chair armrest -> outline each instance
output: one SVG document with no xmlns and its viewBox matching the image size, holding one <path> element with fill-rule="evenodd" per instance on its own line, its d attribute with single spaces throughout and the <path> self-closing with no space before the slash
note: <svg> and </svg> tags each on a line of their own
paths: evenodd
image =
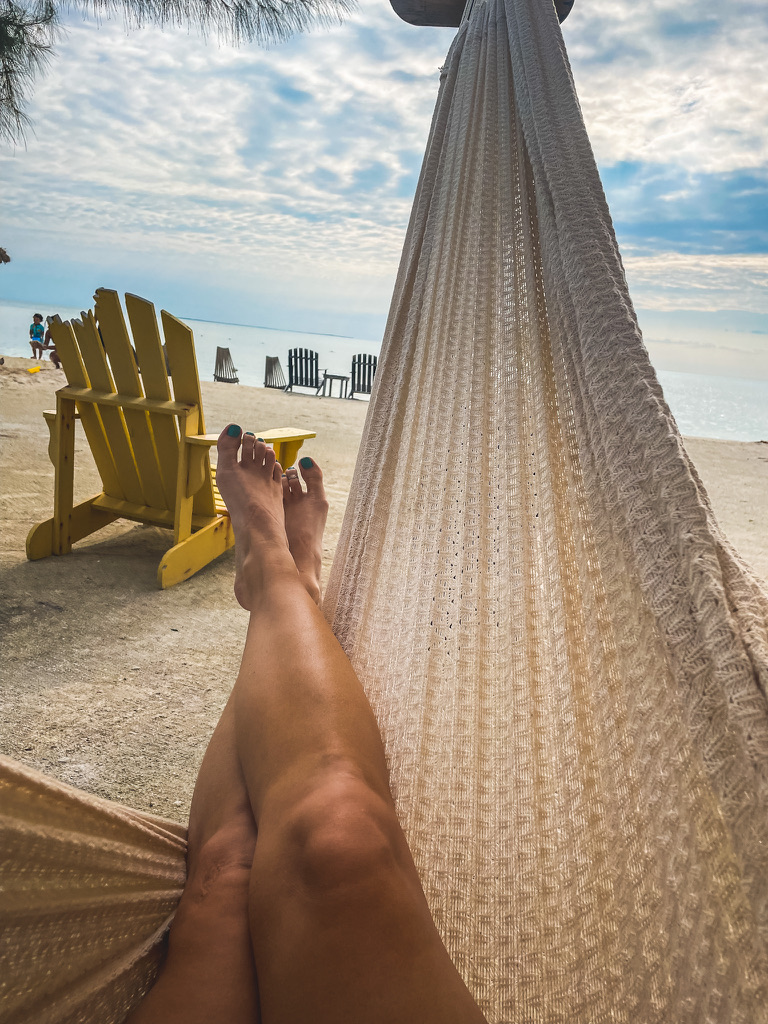
<svg viewBox="0 0 768 1024">
<path fill-rule="evenodd" d="M 302 443 L 305 440 L 316 437 L 316 432 L 312 431 L 300 430 L 293 427 L 281 427 L 270 430 L 257 433 L 257 436 L 262 437 L 265 442 L 271 444 L 283 442 L 298 441 Z"/>
<path fill-rule="evenodd" d="M 49 424 L 55 421 L 56 414 L 55 410 L 46 410 L 42 413 L 44 417 Z M 74 415 L 76 419 L 80 419 L 80 414 L 76 409 Z"/>
<path fill-rule="evenodd" d="M 297 455 L 305 440 L 316 437 L 316 432 L 303 430 L 292 427 L 282 427 L 256 433 L 260 437 L 274 448 L 278 461 L 284 469 L 295 464 Z M 192 435 L 184 438 L 186 443 L 196 446 L 201 446 L 209 448 L 217 442 L 219 434 L 205 434 L 203 435 Z"/>
<path fill-rule="evenodd" d="M 56 418 L 56 410 L 44 410 L 43 415 L 49 430 L 49 435 L 48 454 L 51 462 L 55 467 L 57 460 L 56 429 L 55 430 Z M 76 409 L 73 416 L 76 420 L 80 419 L 80 413 Z"/>
<path fill-rule="evenodd" d="M 209 448 L 216 444 L 219 435 L 215 434 L 206 434 L 202 435 L 192 435 L 184 437 L 185 442 L 192 445 L 201 446 Z"/>
<path fill-rule="evenodd" d="M 301 430 L 291 427 L 283 427 L 269 430 L 256 432 L 258 436 L 271 445 L 293 441 L 302 441 L 316 437 L 316 432 Z M 218 439 L 219 434 L 203 434 L 201 435 L 191 435 L 184 438 L 185 442 L 194 445 L 209 447 L 215 445 Z"/>
</svg>

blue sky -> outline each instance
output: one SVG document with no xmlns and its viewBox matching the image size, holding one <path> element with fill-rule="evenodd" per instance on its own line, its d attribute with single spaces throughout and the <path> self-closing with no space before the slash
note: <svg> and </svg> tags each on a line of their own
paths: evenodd
<svg viewBox="0 0 768 1024">
<path fill-rule="evenodd" d="M 438 86 L 438 73 L 453 30 L 416 28 L 399 21 L 385 0 L 363 0 L 358 12 L 339 27 L 302 36 L 270 49 L 227 47 L 182 30 L 126 30 L 120 20 L 96 24 L 69 13 L 56 61 L 37 86 L 30 112 L 36 126 L 25 147 L 0 150 L 4 198 L 0 241 L 14 258 L 0 273 L 3 298 L 40 305 L 85 306 L 98 284 L 140 293 L 182 316 L 380 339 Z M 763 0 L 703 0 L 692 6 L 673 0 L 578 0 L 563 28 L 582 106 L 616 225 L 632 293 L 652 358 L 660 368 L 768 379 L 768 80 L 763 71 L 768 44 L 768 9 Z"/>
</svg>

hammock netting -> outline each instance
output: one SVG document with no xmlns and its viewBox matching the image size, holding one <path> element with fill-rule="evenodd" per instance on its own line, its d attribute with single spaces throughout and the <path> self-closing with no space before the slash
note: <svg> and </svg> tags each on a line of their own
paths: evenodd
<svg viewBox="0 0 768 1024">
<path fill-rule="evenodd" d="M 164 951 L 164 940 L 186 880 L 186 830 L 177 824 L 83 793 L 4 758 L 0 758 L 0 1022 L 15 1024 L 118 1024 L 151 987 Z"/>
<path fill-rule="evenodd" d="M 768 596 L 722 535 L 651 368 L 629 297 L 615 236 L 577 100 L 554 6 L 547 0 L 480 0 L 460 28 L 446 62 L 347 510 L 324 608 L 368 693 L 383 733 L 398 810 L 439 931 L 491 1024 L 762 1024 L 768 1017 Z M 3 866 L 5 893 L 21 907 L 10 947 L 26 951 L 14 961 L 16 989 L 37 993 L 36 1012 L 11 1018 L 20 1021 L 119 1020 L 150 982 L 157 944 L 183 879 L 183 841 L 162 822 L 72 792 L 5 763 L 1 781 L 26 785 L 29 799 L 11 801 L 0 840 L 17 844 Z M 25 821 L 47 787 L 90 808 L 90 830 L 71 817 L 70 845 L 43 816 Z M 80 1012 L 89 985 L 74 979 L 81 958 L 93 998 L 110 984 L 111 1016 Z M 59 991 L 72 996 L 60 1014 L 52 941 L 69 950 Z M 79 917 L 68 913 L 60 886 L 84 891 Z M 116 952 L 107 967 L 93 959 L 93 947 L 112 942 Z M 80 872 L 81 857 L 95 858 L 99 866 Z"/>
<path fill-rule="evenodd" d="M 768 598 L 721 534 L 644 349 L 553 5 L 543 0 L 489 0 L 475 4 L 447 59 L 326 604 L 326 613 L 368 692 L 384 736 L 398 810 L 439 929 L 455 962 L 491 1022 L 538 1024 L 762 1021 L 767 1018 L 768 860 Z"/>
</svg>

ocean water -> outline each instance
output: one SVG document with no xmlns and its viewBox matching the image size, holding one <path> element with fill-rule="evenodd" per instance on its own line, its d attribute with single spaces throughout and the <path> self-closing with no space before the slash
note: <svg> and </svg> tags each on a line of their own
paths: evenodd
<svg viewBox="0 0 768 1024">
<path fill-rule="evenodd" d="M 662 370 L 658 370 L 657 374 L 667 402 L 683 435 L 730 440 L 751 441 L 768 440 L 768 381 L 704 375 Z"/>
<path fill-rule="evenodd" d="M 178 316 L 193 329 L 200 378 L 212 381 L 217 347 L 229 348 L 241 383 L 251 386 L 263 387 L 266 356 L 278 356 L 286 376 L 288 349 L 300 347 L 319 351 L 319 367 L 331 373 L 349 374 L 354 354 L 378 354 L 381 343 L 339 336 L 286 331 L 243 325 L 196 320 Z M 70 307 L 35 307 L 0 301 L 0 354 L 30 357 L 29 328 L 34 313 L 39 312 L 45 317 L 58 313 L 64 320 L 80 316 L 80 310 Z M 338 391 L 337 383 L 334 388 L 334 396 Z"/>
<path fill-rule="evenodd" d="M 658 376 L 679 428 L 684 435 L 742 441 L 768 440 L 768 381 L 713 376 L 660 370 Z M 204 380 L 212 380 L 217 346 L 229 348 L 241 383 L 252 386 L 263 386 L 266 356 L 278 356 L 285 373 L 289 348 L 304 347 L 319 351 L 319 366 L 331 373 L 349 374 L 353 356 L 359 353 L 378 354 L 380 343 L 340 336 L 313 334 L 188 319 L 181 316 L 194 331 L 200 377 Z M 34 311 L 46 316 L 57 312 L 65 319 L 79 315 L 79 310 L 67 307 L 36 307 L 0 301 L 0 355 L 30 356 L 28 332 Z"/>
</svg>

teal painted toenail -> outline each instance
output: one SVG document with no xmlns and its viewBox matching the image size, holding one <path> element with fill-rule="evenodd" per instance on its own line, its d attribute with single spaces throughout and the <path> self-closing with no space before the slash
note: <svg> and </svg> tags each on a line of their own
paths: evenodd
<svg viewBox="0 0 768 1024">
<path fill-rule="evenodd" d="M 249 436 L 253 437 L 254 435 L 254 433 L 250 431 L 245 431 L 244 434 L 244 436 Z"/>
<path fill-rule="evenodd" d="M 305 469 L 311 468 L 315 465 L 313 461 L 309 456 L 303 457 L 300 461 L 300 466 Z"/>
<path fill-rule="evenodd" d="M 257 441 L 264 443 L 265 443 L 263 438 L 259 437 L 258 436 Z"/>
<path fill-rule="evenodd" d="M 236 437 L 240 435 L 241 431 L 240 426 L 232 424 L 228 428 L 227 432 L 228 436 L 232 437 Z"/>
</svg>

